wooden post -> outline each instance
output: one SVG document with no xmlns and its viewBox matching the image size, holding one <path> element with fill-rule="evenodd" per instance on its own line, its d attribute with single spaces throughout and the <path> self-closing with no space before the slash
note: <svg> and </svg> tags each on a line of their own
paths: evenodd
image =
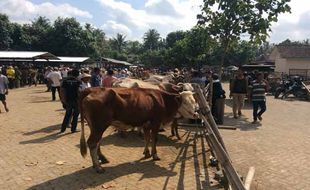
<svg viewBox="0 0 310 190">
<path fill-rule="evenodd" d="M 224 143 L 223 139 L 222 139 L 216 124 L 212 115 L 208 104 L 202 92 L 201 88 L 197 85 L 193 85 L 194 88 L 197 96 L 196 96 L 201 110 L 199 114 L 200 114 L 200 118 L 204 121 L 205 126 L 208 133 L 207 138 L 210 145 L 210 147 L 215 154 L 219 162 L 222 167 L 224 176 L 226 177 L 230 185 L 233 190 L 246 190 L 246 189 L 239 176 L 233 167 L 230 158 L 226 149 Z"/>
<path fill-rule="evenodd" d="M 196 93 L 197 93 L 198 99 L 199 100 L 198 103 L 200 108 L 204 113 L 202 114 L 206 114 L 210 121 L 210 125 L 216 136 L 219 140 L 224 149 L 226 150 L 224 143 L 221 137 L 216 124 L 211 112 L 210 108 L 202 92 L 201 88 L 197 85 L 193 85 L 194 88 Z"/>
<path fill-rule="evenodd" d="M 255 168 L 254 167 L 250 167 L 250 168 L 246 177 L 245 182 L 245 186 L 246 190 L 250 190 L 251 183 L 253 179 L 255 171 Z"/>
</svg>

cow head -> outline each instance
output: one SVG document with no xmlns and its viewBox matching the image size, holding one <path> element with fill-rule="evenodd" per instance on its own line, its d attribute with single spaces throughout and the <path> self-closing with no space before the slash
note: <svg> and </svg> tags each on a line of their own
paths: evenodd
<svg viewBox="0 0 310 190">
<path fill-rule="evenodd" d="M 198 114 L 197 114 L 196 110 L 198 110 L 198 105 L 195 100 L 194 95 L 194 93 L 190 91 L 183 91 L 185 92 L 181 92 L 180 95 L 182 99 L 182 102 L 180 107 L 179 108 L 178 113 L 185 118 L 190 119 L 196 119 L 198 118 Z"/>
</svg>

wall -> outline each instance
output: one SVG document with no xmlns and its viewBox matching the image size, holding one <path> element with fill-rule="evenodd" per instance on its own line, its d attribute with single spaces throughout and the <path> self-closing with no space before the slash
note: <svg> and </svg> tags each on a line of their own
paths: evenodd
<svg viewBox="0 0 310 190">
<path fill-rule="evenodd" d="M 289 72 L 288 68 L 287 61 L 286 59 L 278 58 L 275 60 L 275 72 L 283 73 L 281 72 L 288 74 L 288 70 Z"/>
</svg>

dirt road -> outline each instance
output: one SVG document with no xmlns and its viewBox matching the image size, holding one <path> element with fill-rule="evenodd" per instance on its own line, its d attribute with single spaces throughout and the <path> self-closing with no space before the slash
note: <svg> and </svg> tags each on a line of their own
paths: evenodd
<svg viewBox="0 0 310 190">
<path fill-rule="evenodd" d="M 59 101 L 51 102 L 51 93 L 44 93 L 45 88 L 42 86 L 9 91 L 8 104 L 11 112 L 0 114 L 0 127 L 1 131 L 0 142 L 0 189 L 6 190 L 33 189 L 77 190 L 82 189 L 166 189 L 203 189 L 214 187 L 215 182 L 209 180 L 210 172 L 207 167 L 209 155 L 205 140 L 201 137 L 195 139 L 194 135 L 181 130 L 183 137 L 182 141 L 178 141 L 174 138 L 168 138 L 169 132 L 162 133 L 159 137 L 158 154 L 162 160 L 154 163 L 151 159 L 141 160 L 144 145 L 144 141 L 134 132 L 129 133 L 126 139 L 122 139 L 111 130 L 105 131 L 102 150 L 109 160 L 109 164 L 105 165 L 106 172 L 102 174 L 95 173 L 91 166 L 90 155 L 85 160 L 81 156 L 79 150 L 79 143 L 80 133 L 71 134 L 69 128 L 65 134 L 58 134 L 64 113 Z"/>
</svg>

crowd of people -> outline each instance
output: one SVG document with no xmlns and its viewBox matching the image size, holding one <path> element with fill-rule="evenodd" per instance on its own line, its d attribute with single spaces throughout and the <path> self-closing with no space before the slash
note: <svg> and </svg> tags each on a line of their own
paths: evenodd
<svg viewBox="0 0 310 190">
<path fill-rule="evenodd" d="M 211 110 L 216 122 L 223 125 L 223 117 L 219 111 L 219 101 L 222 105 L 226 97 L 220 79 L 221 77 L 209 70 L 180 69 L 168 70 L 164 71 L 158 70 L 147 70 L 142 68 L 124 69 L 105 69 L 96 67 L 94 68 L 84 68 L 78 69 L 67 67 L 47 67 L 42 69 L 29 66 L 28 67 L 8 66 L 2 66 L 0 78 L 0 100 L 3 104 L 7 113 L 9 110 L 6 103 L 6 97 L 9 89 L 46 83 L 46 91 L 51 93 L 52 97 L 52 101 L 56 101 L 56 91 L 66 111 L 66 113 L 61 130 L 63 133 L 71 120 L 72 132 L 76 131 L 78 112 L 77 100 L 78 92 L 90 87 L 111 87 L 116 80 L 129 77 L 142 79 L 146 79 L 152 74 L 160 74 L 171 75 L 172 77 L 170 82 L 175 84 L 188 82 L 198 84 L 202 87 L 206 87 L 212 80 L 212 95 Z M 262 115 L 266 110 L 266 101 L 265 94 L 269 88 L 268 82 L 264 78 L 264 74 L 258 72 L 248 73 L 238 70 L 230 81 L 230 96 L 233 101 L 233 115 L 237 120 L 242 114 L 242 109 L 244 105 L 245 98 L 253 102 L 253 123 L 257 123 L 258 120 L 262 120 Z"/>
</svg>

